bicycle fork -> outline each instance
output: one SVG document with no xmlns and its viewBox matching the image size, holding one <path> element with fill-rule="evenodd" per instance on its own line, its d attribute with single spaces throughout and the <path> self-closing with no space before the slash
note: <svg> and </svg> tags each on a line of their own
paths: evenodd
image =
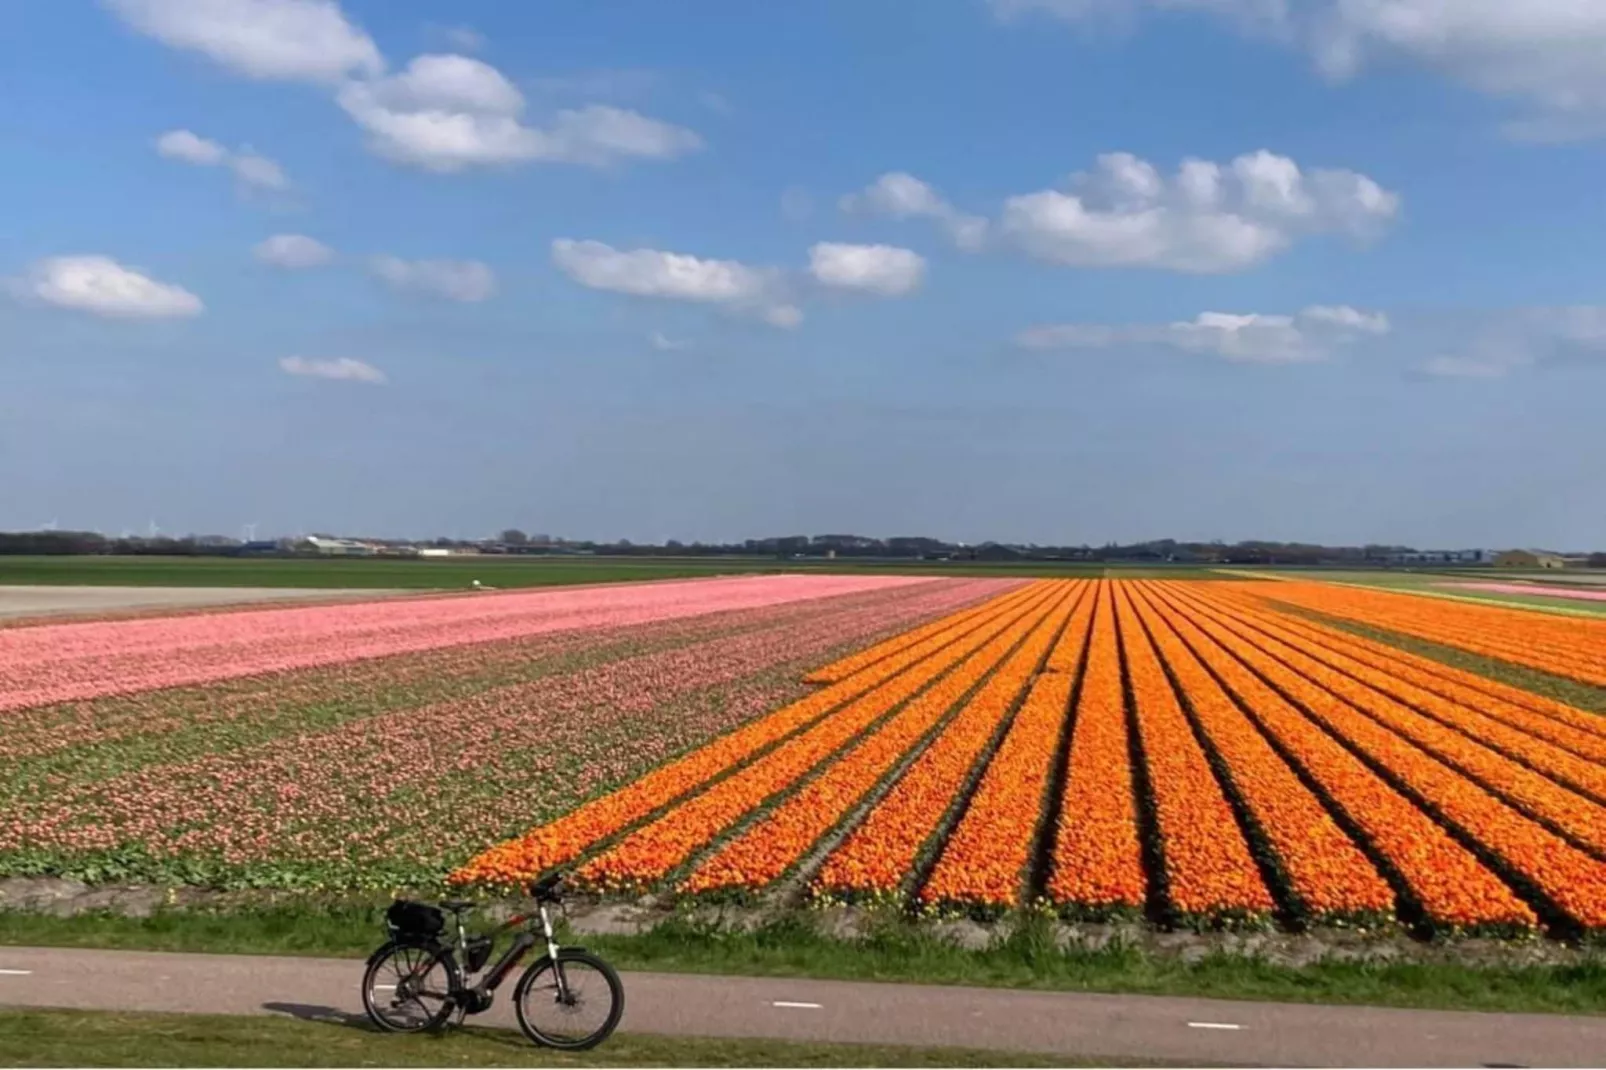
<svg viewBox="0 0 1606 1070">
<path fill-rule="evenodd" d="M 539 906 L 539 911 L 543 933 L 556 984 L 559 1002 L 567 1006 L 572 1002 L 566 978 L 559 957 L 559 947 L 557 943 L 547 907 L 544 903 Z"/>
</svg>

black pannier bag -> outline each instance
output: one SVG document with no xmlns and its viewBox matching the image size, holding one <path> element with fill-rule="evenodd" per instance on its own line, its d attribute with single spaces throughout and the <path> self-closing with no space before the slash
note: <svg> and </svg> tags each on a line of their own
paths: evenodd
<svg viewBox="0 0 1606 1070">
<path fill-rule="evenodd" d="M 400 935 L 415 937 L 435 937 L 445 929 L 444 914 L 437 908 L 416 901 L 397 900 L 388 908 L 386 917 L 388 925 Z"/>
<path fill-rule="evenodd" d="M 465 949 L 464 964 L 465 973 L 474 974 L 483 968 L 489 960 L 493 947 L 494 942 L 490 936 L 480 936 L 467 941 Z"/>
</svg>

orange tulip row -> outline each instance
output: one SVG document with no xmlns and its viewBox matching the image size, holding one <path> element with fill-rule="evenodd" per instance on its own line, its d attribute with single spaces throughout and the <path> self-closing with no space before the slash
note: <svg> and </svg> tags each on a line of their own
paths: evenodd
<svg viewBox="0 0 1606 1070">
<path fill-rule="evenodd" d="M 1164 870 L 1166 892 L 1171 905 L 1185 916 L 1201 917 L 1219 914 L 1264 915 L 1275 906 L 1229 804 L 1179 702 L 1177 695 L 1130 601 L 1127 584 L 1116 588 L 1117 618 L 1130 681 L 1139 739 L 1146 764 Z"/>
<path fill-rule="evenodd" d="M 1146 591 L 1139 590 L 1132 599 L 1136 611 L 1185 694 L 1203 733 L 1221 757 L 1233 785 L 1253 821 L 1269 845 L 1275 864 L 1295 901 L 1291 905 L 1298 913 L 1322 919 L 1387 916 L 1393 912 L 1395 895 L 1373 865 L 1178 636 L 1165 609 L 1154 604 Z"/>
<path fill-rule="evenodd" d="M 1019 589 L 1012 595 L 1007 592 L 968 610 L 961 611 L 925 625 L 899 634 L 823 666 L 804 677 L 804 682 L 816 684 L 838 682 L 890 656 L 901 653 L 912 647 L 953 628 L 965 624 L 979 625 L 1006 599 L 1025 596 L 1027 589 Z"/>
<path fill-rule="evenodd" d="M 777 792 L 786 789 L 886 715 L 943 675 L 1022 614 L 1031 614 L 1046 598 L 1056 597 L 1057 585 L 1047 583 L 1038 588 L 1039 598 L 998 626 L 974 632 L 947 646 L 936 655 L 899 674 L 789 740 L 742 769 L 682 803 L 576 870 L 577 882 L 602 888 L 635 887 L 656 882 Z"/>
<path fill-rule="evenodd" d="M 786 802 L 698 866 L 681 885 L 683 891 L 700 892 L 723 888 L 760 888 L 780 877 L 867 795 L 908 752 L 922 742 L 953 706 L 1002 663 L 1022 639 L 1043 629 L 1056 617 L 1057 603 L 1050 603 L 1026 616 L 974 654 L 952 672 L 915 697 L 868 738 L 858 743 Z M 1075 585 L 1066 585 L 1063 594 L 1069 596 Z M 1007 662 L 999 675 L 1011 672 Z"/>
<path fill-rule="evenodd" d="M 1606 620 L 1567 617 L 1536 610 L 1512 609 L 1395 592 L 1316 583 L 1285 581 L 1265 593 L 1276 601 L 1350 619 L 1600 686 L 1606 686 Z"/>
<path fill-rule="evenodd" d="M 1334 654 L 1381 672 L 1418 692 L 1426 692 L 1465 708 L 1482 711 L 1485 716 L 1590 761 L 1597 772 L 1606 760 L 1606 717 L 1500 683 L 1336 629 L 1270 610 L 1266 601 L 1233 594 L 1216 601 L 1237 611 L 1263 612 L 1275 619 L 1282 633 L 1297 640 L 1301 649 L 1319 658 Z"/>
<path fill-rule="evenodd" d="M 1283 634 L 1269 615 L 1239 610 L 1233 614 L 1232 625 L 1238 633 L 1293 670 L 1321 683 L 1327 690 L 1524 810 L 1591 848 L 1606 849 L 1606 807 L 1557 783 L 1551 777 L 1585 785 L 1598 791 L 1606 790 L 1606 770 L 1457 704 L 1391 679 L 1387 674 L 1332 654 L 1306 650 Z M 1523 757 L 1524 765 L 1503 754 L 1502 750 Z"/>
<path fill-rule="evenodd" d="M 1328 671 L 1307 677 L 1282 664 L 1259 647 L 1195 612 L 1195 619 L 1253 669 L 1301 704 L 1311 715 L 1436 811 L 1447 824 L 1462 831 L 1538 891 L 1574 922 L 1587 929 L 1606 927 L 1606 865 L 1547 830 L 1462 774 L 1365 715 L 1322 685 L 1332 679 Z"/>
<path fill-rule="evenodd" d="M 1401 879 L 1427 920 L 1442 928 L 1493 926 L 1531 928 L 1538 922 L 1532 910 L 1447 831 L 1280 694 L 1280 690 L 1299 697 L 1305 689 L 1303 681 L 1287 673 L 1276 676 L 1276 691 L 1257 675 L 1261 660 L 1253 647 L 1206 620 L 1161 589 L 1155 602 L 1173 628 L 1287 755 L 1364 836 Z"/>
<path fill-rule="evenodd" d="M 1053 904 L 1094 912 L 1142 909 L 1147 894 L 1138 830 L 1120 658 L 1110 582 L 1101 582 L 1073 730 L 1067 771 L 1046 891 Z"/>
<path fill-rule="evenodd" d="M 959 621 L 863 671 L 756 720 L 652 772 L 622 789 L 591 801 L 565 815 L 522 836 L 493 845 L 449 876 L 453 883 L 511 884 L 536 877 L 550 868 L 569 863 L 597 843 L 616 834 L 810 724 L 908 670 L 926 665 L 928 658 L 950 666 L 954 659 L 949 644 L 1001 626 L 1033 599 L 1043 597 L 1050 585 L 1038 582 L 988 602 L 979 624 L 970 610 L 955 615 Z"/>
<path fill-rule="evenodd" d="M 1440 813 L 1448 824 L 1465 832 L 1558 906 L 1570 918 L 1589 930 L 1606 927 L 1606 865 L 1568 843 L 1456 770 L 1428 754 L 1331 695 L 1314 680 L 1302 683 L 1294 673 L 1282 674 L 1264 660 L 1257 667 L 1291 691 L 1321 721 Z"/>
<path fill-rule="evenodd" d="M 1077 585 L 1066 589 L 1064 596 L 999 669 L 974 694 L 933 743 L 916 759 L 856 830 L 826 859 L 815 882 L 816 893 L 827 897 L 884 894 L 896 890 L 915 869 L 922 852 L 961 793 L 968 778 L 1060 634 L 1074 608 Z"/>
<path fill-rule="evenodd" d="M 1045 662 L 1045 670 L 1033 685 L 920 894 L 922 903 L 1002 907 L 1018 905 L 1039 824 L 1039 815 L 1053 771 L 1075 681 L 1072 673 L 1082 660 L 1096 604 L 1096 587 L 1088 586 Z M 1057 668 L 1065 664 L 1072 672 Z"/>
</svg>

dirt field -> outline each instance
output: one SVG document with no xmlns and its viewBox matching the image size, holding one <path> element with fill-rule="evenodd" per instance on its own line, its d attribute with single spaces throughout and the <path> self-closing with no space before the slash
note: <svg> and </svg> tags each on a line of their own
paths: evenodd
<svg viewBox="0 0 1606 1070">
<path fill-rule="evenodd" d="M 315 598 L 322 600 L 337 598 L 377 598 L 396 593 L 382 590 L 350 590 L 237 587 L 202 588 L 194 587 L 0 585 L 0 619 L 62 614 L 101 613 L 121 610 L 155 608 L 180 608 Z"/>
</svg>

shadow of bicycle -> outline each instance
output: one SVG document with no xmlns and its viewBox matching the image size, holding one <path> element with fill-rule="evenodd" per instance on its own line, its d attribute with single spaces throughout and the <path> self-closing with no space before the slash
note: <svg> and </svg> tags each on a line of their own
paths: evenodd
<svg viewBox="0 0 1606 1070">
<path fill-rule="evenodd" d="M 365 1014 L 353 1013 L 326 1006 L 285 1002 L 270 1002 L 260 1005 L 266 1011 L 291 1017 L 301 1021 L 340 1028 L 405 1042 L 443 1043 L 453 1035 L 469 1040 L 475 1045 L 521 1051 L 529 1050 L 529 1044 L 521 1034 L 513 1030 L 493 1027 L 458 1027 L 410 1037 L 385 1032 L 376 1027 Z"/>
<path fill-rule="evenodd" d="M 285 1002 L 269 1002 L 262 1005 L 263 1009 L 278 1014 L 286 1015 L 303 1021 L 342 1026 L 376 1034 L 380 1032 L 364 1014 L 356 1014 L 325 1006 Z"/>
</svg>

